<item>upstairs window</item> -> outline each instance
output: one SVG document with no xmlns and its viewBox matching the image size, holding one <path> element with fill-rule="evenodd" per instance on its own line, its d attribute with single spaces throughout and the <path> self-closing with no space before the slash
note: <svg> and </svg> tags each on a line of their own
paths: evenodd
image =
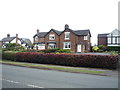
<svg viewBox="0 0 120 90">
<path fill-rule="evenodd" d="M 50 34 L 49 36 L 49 40 L 55 40 L 55 35 L 54 34 Z"/>
<path fill-rule="evenodd" d="M 38 41 L 38 36 L 36 36 L 35 39 L 35 41 Z"/>
<path fill-rule="evenodd" d="M 88 40 L 88 36 L 84 36 L 84 40 Z"/>
<path fill-rule="evenodd" d="M 65 32 L 65 40 L 69 40 L 70 38 L 70 32 Z"/>
</svg>

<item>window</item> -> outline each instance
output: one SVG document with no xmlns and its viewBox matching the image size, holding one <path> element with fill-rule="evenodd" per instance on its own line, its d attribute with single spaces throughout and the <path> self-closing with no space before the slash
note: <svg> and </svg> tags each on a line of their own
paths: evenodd
<svg viewBox="0 0 120 90">
<path fill-rule="evenodd" d="M 69 40 L 70 38 L 70 32 L 65 32 L 65 40 Z"/>
<path fill-rule="evenodd" d="M 53 34 L 49 35 L 49 40 L 55 40 L 55 36 L 56 35 Z"/>
<path fill-rule="evenodd" d="M 35 41 L 38 41 L 38 36 L 36 36 L 35 39 Z"/>
<path fill-rule="evenodd" d="M 115 44 L 115 37 L 113 37 L 113 44 Z"/>
<path fill-rule="evenodd" d="M 71 43 L 69 42 L 64 42 L 63 50 L 64 49 L 70 49 L 71 47 Z"/>
<path fill-rule="evenodd" d="M 108 42 L 110 45 L 111 41 L 111 38 L 108 38 Z"/>
<path fill-rule="evenodd" d="M 88 40 L 88 36 L 84 36 L 84 40 Z"/>
<path fill-rule="evenodd" d="M 45 48 L 45 44 L 40 44 L 38 48 L 40 50 L 44 50 Z"/>
<path fill-rule="evenodd" d="M 57 48 L 56 47 L 56 45 L 54 44 L 48 44 L 48 48 L 51 49 Z"/>
</svg>

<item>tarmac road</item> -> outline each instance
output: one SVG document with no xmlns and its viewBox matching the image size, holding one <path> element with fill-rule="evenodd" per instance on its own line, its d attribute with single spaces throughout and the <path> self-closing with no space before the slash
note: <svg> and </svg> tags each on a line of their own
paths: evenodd
<svg viewBox="0 0 120 90">
<path fill-rule="evenodd" d="M 64 72 L 49 70 L 34 69 L 30 68 L 22 67 L 7 65 L 2 65 L 2 78 L 0 80 L 2 80 L 2 88 L 118 88 L 118 77 L 110 77 L 106 76 L 92 75 L 86 74 L 74 73 Z"/>
</svg>

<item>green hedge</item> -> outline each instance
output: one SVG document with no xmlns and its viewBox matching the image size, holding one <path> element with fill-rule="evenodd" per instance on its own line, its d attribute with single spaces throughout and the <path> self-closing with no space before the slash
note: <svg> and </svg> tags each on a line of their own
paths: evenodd
<svg viewBox="0 0 120 90">
<path fill-rule="evenodd" d="M 120 46 L 108 46 L 106 47 L 107 51 L 120 51 Z"/>
<path fill-rule="evenodd" d="M 14 61 L 15 59 L 16 52 L 2 52 L 2 59 L 5 60 L 10 60 Z"/>
</svg>

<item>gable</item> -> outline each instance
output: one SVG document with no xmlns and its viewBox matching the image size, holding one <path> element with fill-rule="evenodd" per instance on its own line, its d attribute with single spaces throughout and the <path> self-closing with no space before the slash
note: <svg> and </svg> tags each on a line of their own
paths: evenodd
<svg viewBox="0 0 120 90">
<path fill-rule="evenodd" d="M 114 30 L 109 34 L 106 36 L 110 37 L 111 35 L 114 36 L 120 36 L 120 30 L 114 29 L 116 30 Z"/>
<path fill-rule="evenodd" d="M 45 37 L 46 36 L 52 32 L 53 33 L 59 36 L 61 33 L 62 32 L 52 29 L 47 33 L 46 33 Z"/>
</svg>

